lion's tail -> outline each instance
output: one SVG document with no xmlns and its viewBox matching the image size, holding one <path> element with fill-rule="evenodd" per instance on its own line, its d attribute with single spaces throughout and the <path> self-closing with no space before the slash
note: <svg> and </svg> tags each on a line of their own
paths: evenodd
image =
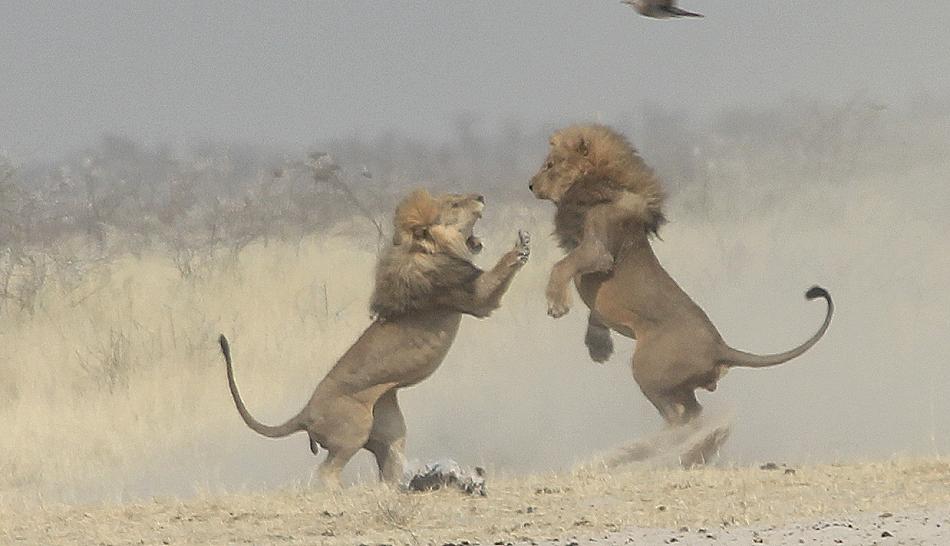
<svg viewBox="0 0 950 546">
<path fill-rule="evenodd" d="M 228 339 L 222 334 L 219 338 L 219 344 L 225 360 L 230 391 L 237 409 L 244 422 L 254 431 L 266 437 L 275 438 L 284 437 L 304 429 L 301 423 L 299 415 L 292 418 L 283 424 L 276 426 L 266 425 L 258 421 L 249 413 L 240 396 L 234 377 Z"/>
<path fill-rule="evenodd" d="M 806 299 L 811 300 L 822 298 L 827 302 L 827 312 L 823 323 L 817 332 L 809 339 L 797 347 L 785 352 L 771 355 L 760 355 L 737 350 L 724 345 L 720 358 L 720 362 L 728 366 L 749 367 L 754 368 L 767 367 L 781 364 L 799 356 L 816 344 L 824 335 L 830 324 L 834 309 L 834 305 L 831 297 L 827 290 L 819 286 L 814 286 L 805 293 Z"/>
</svg>

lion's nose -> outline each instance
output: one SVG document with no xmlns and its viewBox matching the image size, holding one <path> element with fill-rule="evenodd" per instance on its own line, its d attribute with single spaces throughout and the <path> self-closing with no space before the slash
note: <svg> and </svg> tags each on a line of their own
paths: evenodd
<svg viewBox="0 0 950 546">
<path fill-rule="evenodd" d="M 529 190 L 532 191 L 533 191 L 533 183 L 529 183 Z"/>
<path fill-rule="evenodd" d="M 477 201 L 484 204 L 485 200 L 484 196 L 482 195 L 477 195 L 475 198 Z"/>
</svg>

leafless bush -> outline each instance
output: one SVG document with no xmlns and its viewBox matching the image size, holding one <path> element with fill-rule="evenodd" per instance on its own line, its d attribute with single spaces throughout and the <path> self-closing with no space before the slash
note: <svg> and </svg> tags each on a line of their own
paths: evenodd
<svg viewBox="0 0 950 546">
<path fill-rule="evenodd" d="M 459 116 L 452 140 L 436 145 L 389 133 L 372 140 L 325 141 L 319 153 L 280 153 L 232 145 L 206 145 L 178 153 L 166 147 L 144 147 L 123 137 L 105 136 L 96 146 L 56 164 L 22 166 L 0 155 L 0 282 L 5 300 L 13 299 L 30 308 L 28 293 L 21 298 L 11 292 L 10 279 L 22 279 L 27 293 L 42 277 L 44 263 L 35 253 L 67 253 L 53 258 L 57 265 L 76 263 L 79 254 L 99 261 L 156 248 L 167 252 L 183 277 L 196 278 L 208 273 L 211 261 L 223 252 L 234 257 L 250 243 L 296 240 L 337 228 L 370 229 L 379 240 L 386 230 L 384 222 L 399 196 L 411 187 L 424 186 L 437 190 L 473 190 L 510 201 L 533 201 L 524 183 L 544 153 L 551 126 L 528 133 L 512 122 L 493 133 L 482 129 L 476 116 Z M 917 164 L 944 160 L 945 150 L 938 144 L 950 138 L 950 105 L 922 100 L 903 108 L 892 108 L 859 95 L 841 104 L 794 99 L 772 108 L 726 111 L 705 122 L 649 105 L 637 123 L 618 123 L 663 177 L 669 192 L 686 214 L 734 214 L 736 208 L 768 210 L 791 188 L 839 185 L 889 172 L 903 172 Z M 89 247 L 81 253 L 61 241 L 83 239 Z"/>
<path fill-rule="evenodd" d="M 16 304 L 18 309 L 32 314 L 36 309 L 39 294 L 46 282 L 51 270 L 50 264 L 52 260 L 49 255 L 41 252 L 32 252 L 10 247 L 0 251 L 0 298 Z"/>
<path fill-rule="evenodd" d="M 107 340 L 89 355 L 85 356 L 77 354 L 81 366 L 91 381 L 100 387 L 112 392 L 118 389 L 128 387 L 129 380 L 136 367 L 130 339 L 124 332 L 111 329 Z"/>
</svg>

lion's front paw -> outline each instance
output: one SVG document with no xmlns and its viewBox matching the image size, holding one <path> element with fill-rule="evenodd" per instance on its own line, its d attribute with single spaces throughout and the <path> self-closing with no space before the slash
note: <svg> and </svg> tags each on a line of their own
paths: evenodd
<svg viewBox="0 0 950 546">
<path fill-rule="evenodd" d="M 530 233 L 524 230 L 519 230 L 518 235 L 518 240 L 515 245 L 514 250 L 516 253 L 518 262 L 522 265 L 527 263 L 530 253 Z"/>
<path fill-rule="evenodd" d="M 547 295 L 548 309 L 548 315 L 554 318 L 559 318 L 565 315 L 569 312 L 571 305 L 571 298 L 570 293 L 566 290 L 549 291 Z"/>
</svg>

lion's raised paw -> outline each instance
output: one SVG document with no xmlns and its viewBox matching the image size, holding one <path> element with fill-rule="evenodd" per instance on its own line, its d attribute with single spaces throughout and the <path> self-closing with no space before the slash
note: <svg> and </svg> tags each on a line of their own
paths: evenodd
<svg viewBox="0 0 950 546">
<path fill-rule="evenodd" d="M 530 255 L 530 233 L 524 230 L 519 230 L 518 235 L 518 240 L 514 247 L 517 254 L 517 259 L 519 263 L 523 265 L 527 262 Z"/>
</svg>

